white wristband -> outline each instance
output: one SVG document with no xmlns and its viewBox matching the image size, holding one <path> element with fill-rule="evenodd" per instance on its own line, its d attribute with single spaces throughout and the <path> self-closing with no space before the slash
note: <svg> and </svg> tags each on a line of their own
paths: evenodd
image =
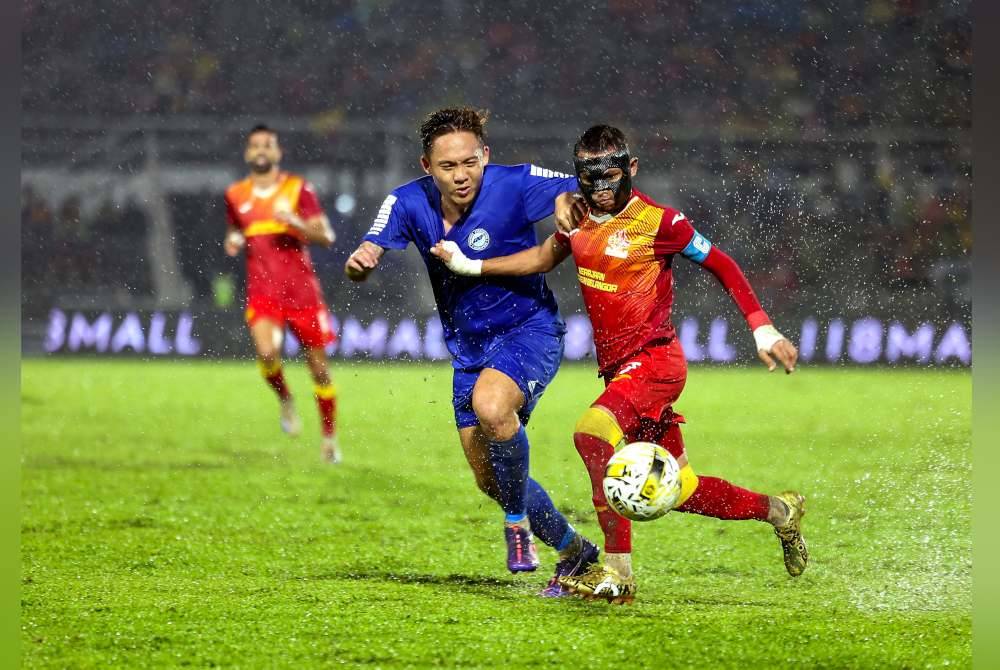
<svg viewBox="0 0 1000 670">
<path fill-rule="evenodd" d="M 227 236 L 227 242 L 233 245 L 237 246 L 241 246 L 245 243 L 245 238 L 243 234 L 239 231 L 234 230 L 229 232 Z"/>
<path fill-rule="evenodd" d="M 447 267 L 456 274 L 466 276 L 481 276 L 483 261 L 470 259 L 465 255 L 454 241 L 444 241 L 442 247 L 451 254 L 451 259 L 445 263 Z"/>
<path fill-rule="evenodd" d="M 770 353 L 773 347 L 777 342 L 786 339 L 772 324 L 760 326 L 753 331 L 753 335 L 757 350 Z"/>
</svg>

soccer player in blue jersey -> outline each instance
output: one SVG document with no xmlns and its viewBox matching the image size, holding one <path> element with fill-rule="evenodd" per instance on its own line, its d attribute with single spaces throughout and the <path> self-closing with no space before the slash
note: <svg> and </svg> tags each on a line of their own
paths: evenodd
<svg viewBox="0 0 1000 670">
<path fill-rule="evenodd" d="M 467 107 L 442 109 L 429 115 L 419 129 L 423 151 L 420 161 L 427 175 L 397 188 L 385 199 L 367 235 L 346 263 L 345 271 L 351 280 L 362 281 L 376 268 L 385 249 L 403 249 L 413 242 L 424 258 L 441 319 L 446 344 L 453 358 L 453 404 L 461 445 L 480 489 L 498 502 L 504 511 L 508 569 L 512 572 L 534 571 L 539 565 L 532 533 L 560 553 L 555 575 L 542 594 L 550 597 L 564 594 L 557 578 L 579 574 L 597 561 L 598 548 L 572 528 L 538 483 L 529 477 L 529 445 L 524 425 L 562 361 L 565 327 L 552 294 L 541 273 L 518 277 L 456 277 L 429 252 L 440 239 L 454 241 L 472 261 L 531 248 L 538 244 L 533 223 L 552 215 L 558 198 L 568 212 L 577 186 L 575 177 L 528 165 L 490 165 L 484 130 L 487 114 Z"/>
</svg>

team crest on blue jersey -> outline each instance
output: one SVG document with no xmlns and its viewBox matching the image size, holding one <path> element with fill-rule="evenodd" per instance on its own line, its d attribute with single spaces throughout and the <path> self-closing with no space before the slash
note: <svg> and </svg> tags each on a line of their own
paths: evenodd
<svg viewBox="0 0 1000 670">
<path fill-rule="evenodd" d="M 484 228 L 476 228 L 468 235 L 467 242 L 468 246 L 473 250 L 478 251 L 483 251 L 488 247 L 491 241 L 489 233 Z"/>
</svg>

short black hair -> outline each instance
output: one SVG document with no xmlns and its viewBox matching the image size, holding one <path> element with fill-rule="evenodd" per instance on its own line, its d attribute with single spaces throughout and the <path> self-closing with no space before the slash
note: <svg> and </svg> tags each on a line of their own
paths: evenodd
<svg viewBox="0 0 1000 670">
<path fill-rule="evenodd" d="M 271 127 L 267 125 L 262 123 L 258 123 L 252 127 L 245 137 L 248 139 L 253 135 L 260 132 L 263 132 L 271 134 L 277 137 L 277 131 Z"/>
<path fill-rule="evenodd" d="M 578 156 L 582 153 L 600 154 L 612 151 L 624 150 L 628 152 L 629 146 L 625 134 L 619 129 L 610 125 L 600 124 L 591 127 L 583 133 L 574 146 L 574 155 Z"/>
<path fill-rule="evenodd" d="M 425 156 L 429 154 L 434 141 L 438 137 L 453 132 L 471 132 L 476 136 L 481 144 L 485 144 L 485 126 L 489 117 L 489 110 L 464 107 L 443 108 L 429 114 L 420 125 L 419 132 L 423 152 Z"/>
</svg>

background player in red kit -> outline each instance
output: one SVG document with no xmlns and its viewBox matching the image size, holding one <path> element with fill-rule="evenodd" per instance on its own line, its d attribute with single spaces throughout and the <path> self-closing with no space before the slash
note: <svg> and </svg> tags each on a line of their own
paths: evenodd
<svg viewBox="0 0 1000 670">
<path fill-rule="evenodd" d="M 285 325 L 292 331 L 304 347 L 322 423 L 322 455 L 327 462 L 339 462 L 340 456 L 335 430 L 335 391 L 329 375 L 325 348 L 334 338 L 329 322 L 329 314 L 307 250 L 307 244 L 332 245 L 335 236 L 312 188 L 302 177 L 279 170 L 282 155 L 276 131 L 259 124 L 248 134 L 244 157 L 250 169 L 248 177 L 231 185 L 225 195 L 229 230 L 224 242 L 225 253 L 233 257 L 246 246 L 247 282 L 247 300 L 246 317 L 255 346 L 261 374 L 278 396 L 281 405 L 280 424 L 285 433 L 296 436 L 301 430 L 301 423 L 283 374 L 280 351 Z"/>
<path fill-rule="evenodd" d="M 677 253 L 703 266 L 718 278 L 737 305 L 754 334 L 759 356 L 774 371 L 774 355 L 789 373 L 795 370 L 797 349 L 775 329 L 736 262 L 698 233 L 680 211 L 658 204 L 630 186 L 638 166 L 620 129 L 602 125 L 586 130 L 573 150 L 579 185 L 587 205 L 578 226 L 567 233 L 560 231 L 535 248 L 505 257 L 472 261 L 441 243 L 433 251 L 459 274 L 506 275 L 548 271 L 572 254 L 576 263 L 581 289 L 593 329 L 600 375 L 605 379 L 605 391 L 579 419 L 573 439 L 592 481 L 593 501 L 605 538 L 605 565 L 595 565 L 582 575 L 559 579 L 565 588 L 583 595 L 621 602 L 633 599 L 636 586 L 631 567 L 631 523 L 608 508 L 602 485 L 605 467 L 616 447 L 626 442 L 651 441 L 662 445 L 676 458 L 681 468 L 682 493 L 674 509 L 728 520 L 751 519 L 772 523 L 782 546 L 786 570 L 795 577 L 803 572 L 809 557 L 800 530 L 805 498 L 791 490 L 774 497 L 750 491 L 715 477 L 696 476 L 687 459 L 679 425 L 685 420 L 672 409 L 686 382 L 686 361 L 670 317 L 673 299 L 671 262 Z"/>
</svg>

